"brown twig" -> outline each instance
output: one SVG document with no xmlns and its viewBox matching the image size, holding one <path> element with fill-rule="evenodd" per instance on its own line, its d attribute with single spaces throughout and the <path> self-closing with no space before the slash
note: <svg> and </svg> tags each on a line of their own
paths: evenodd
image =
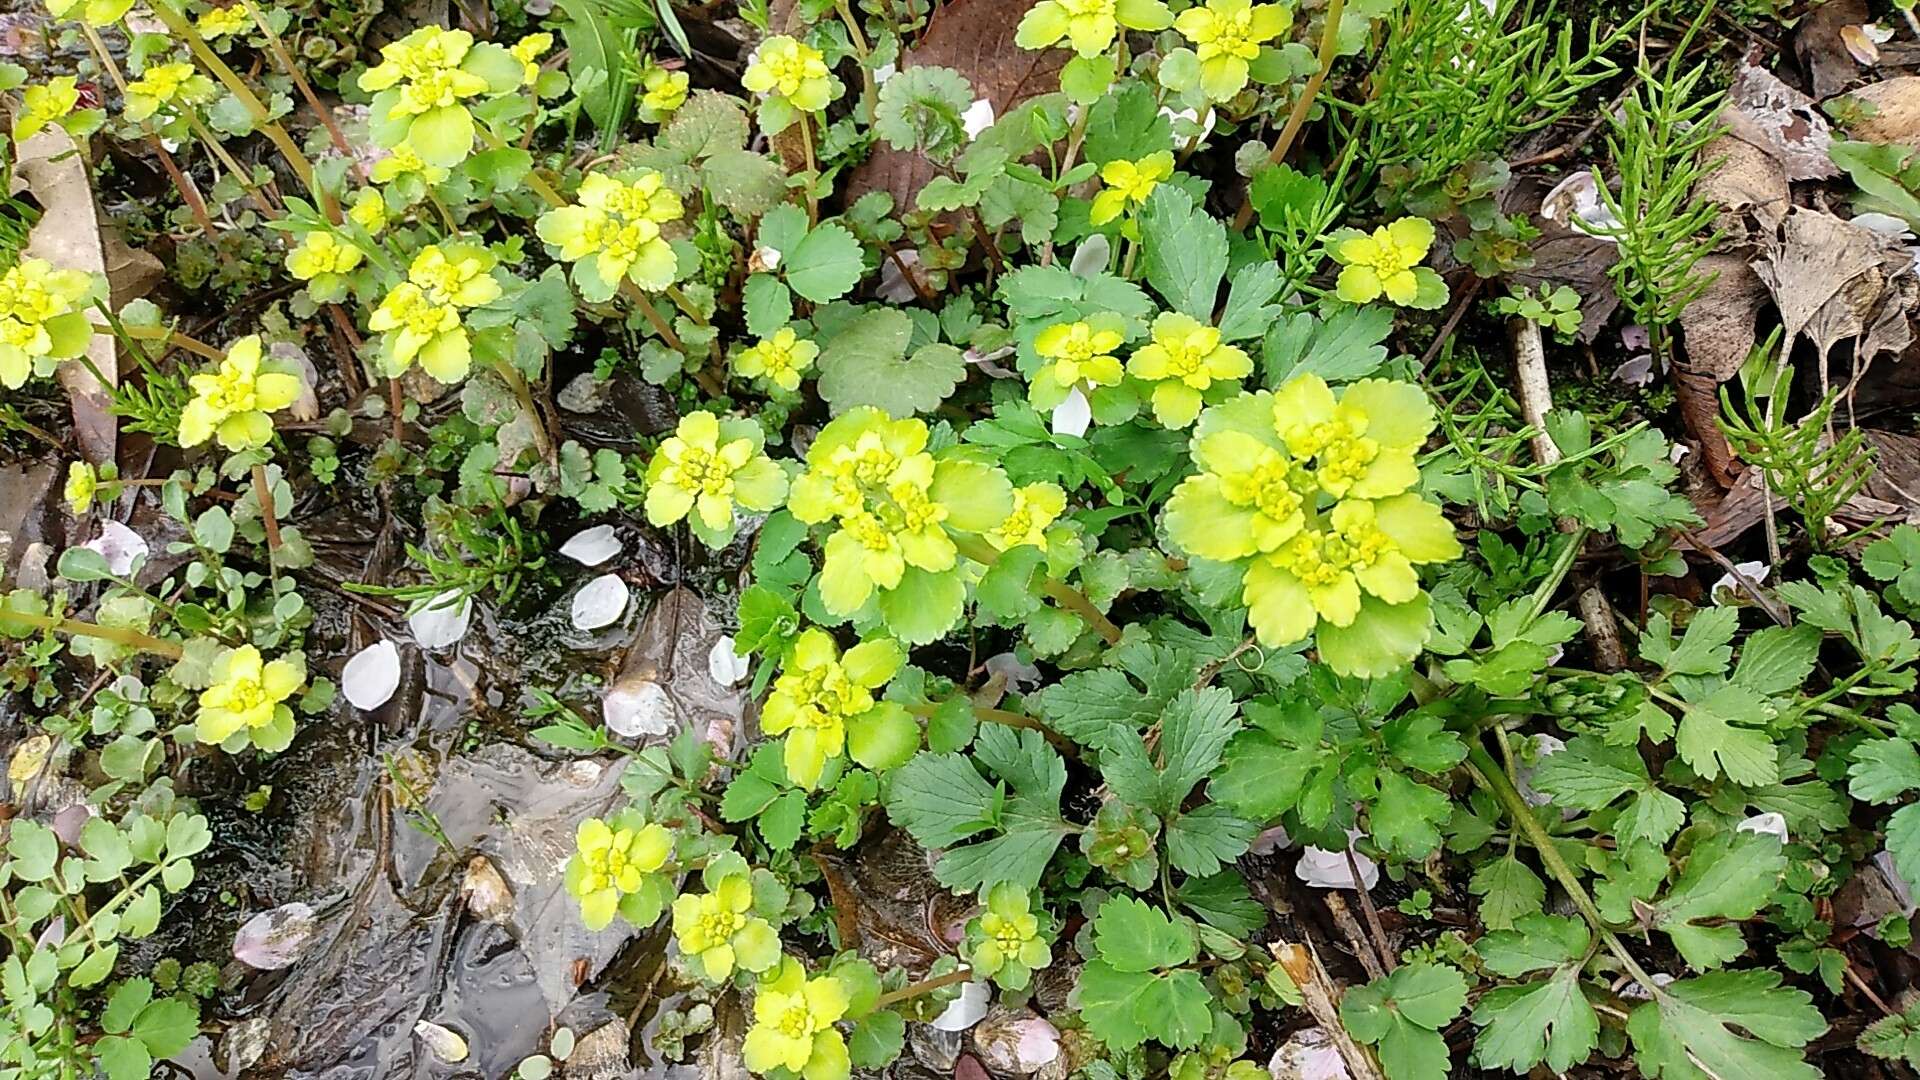
<svg viewBox="0 0 1920 1080">
<path fill-rule="evenodd" d="M 1388 942 L 1386 934 L 1369 891 L 1362 878 L 1353 849 L 1349 844 L 1344 853 L 1352 878 L 1354 890 L 1358 897 L 1382 965 L 1389 974 L 1397 967 L 1393 951 Z"/>
<path fill-rule="evenodd" d="M 1347 1031 L 1338 1009 L 1340 992 L 1310 943 L 1283 943 L 1270 946 L 1275 958 L 1300 991 L 1305 1008 L 1340 1055 L 1352 1080 L 1384 1080 L 1383 1074 L 1371 1051 L 1355 1041 Z"/>
<path fill-rule="evenodd" d="M 1304 124 L 1308 114 L 1337 57 L 1338 34 L 1344 9 L 1344 0 L 1330 0 L 1324 18 L 1316 71 L 1310 76 L 1267 157 L 1268 165 L 1277 164 L 1283 161 Z M 1234 231 L 1244 231 L 1252 219 L 1253 209 L 1250 190 L 1242 198 L 1242 202 L 1233 223 Z"/>
<path fill-rule="evenodd" d="M 1531 441 L 1535 459 L 1548 468 L 1560 462 L 1562 454 L 1545 429 L 1545 415 L 1552 409 L 1551 392 L 1544 359 L 1544 345 L 1538 323 L 1518 317 L 1508 321 L 1516 374 L 1516 395 L 1524 421 L 1537 432 Z M 1575 573 L 1576 607 L 1585 626 L 1597 667 L 1604 671 L 1618 671 L 1627 667 L 1627 655 L 1612 608 L 1598 588 L 1582 575 Z M 1570 518 L 1561 518 L 1557 524 L 1563 533 L 1582 533 L 1579 524 Z"/>
<path fill-rule="evenodd" d="M 1485 281 L 1476 274 L 1470 274 L 1452 310 L 1433 340 L 1419 358 L 1417 366 L 1422 371 L 1432 362 L 1457 328 Z"/>
</svg>

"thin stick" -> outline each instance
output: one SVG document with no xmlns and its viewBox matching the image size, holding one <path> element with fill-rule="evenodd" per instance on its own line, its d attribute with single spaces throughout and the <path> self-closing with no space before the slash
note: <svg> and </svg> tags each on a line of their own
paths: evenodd
<svg viewBox="0 0 1920 1080">
<path fill-rule="evenodd" d="M 1278 164 L 1286 157 L 1337 57 L 1337 41 L 1344 8 L 1344 0 L 1330 0 L 1326 13 L 1319 48 L 1317 69 L 1310 77 L 1267 157 L 1268 164 Z M 1232 224 L 1236 231 L 1244 230 L 1250 222 L 1253 210 L 1249 192 L 1244 198 Z"/>
<path fill-rule="evenodd" d="M 50 616 L 14 611 L 0 610 L 0 623 L 11 623 L 53 630 L 71 635 L 105 640 L 171 659 L 179 659 L 183 654 L 180 644 L 127 628 L 101 625 L 72 619 L 60 619 Z"/>
<path fill-rule="evenodd" d="M 1389 974 L 1396 968 L 1397 964 L 1376 908 L 1371 899 L 1370 893 L 1361 876 L 1353 850 L 1350 844 L 1344 852 L 1353 882 L 1353 887 L 1360 901 L 1367 924 L 1373 938 L 1373 944 L 1382 965 Z"/>
<path fill-rule="evenodd" d="M 916 982 L 897 990 L 882 994 L 875 1003 L 875 1009 L 880 1008 L 951 985 L 972 979 L 974 973 L 970 967 L 963 967 L 951 972 Z"/>
<path fill-rule="evenodd" d="M 217 232 L 204 201 L 194 186 L 181 170 L 148 119 L 141 124 L 165 171 L 211 243 Z M 91 49 L 123 97 L 127 95 L 127 83 L 117 63 L 93 27 L 83 19 L 80 25 Z"/>
<path fill-rule="evenodd" d="M 150 7 L 175 36 L 185 41 L 196 57 L 242 104 L 250 113 L 258 129 L 272 141 L 309 191 L 316 192 L 312 166 L 291 137 L 278 123 L 272 120 L 270 112 L 241 78 L 204 41 L 189 21 L 166 0 L 154 0 Z"/>
<path fill-rule="evenodd" d="M 1521 316 L 1508 321 L 1516 374 L 1516 395 L 1524 421 L 1537 432 L 1530 441 L 1535 458 L 1541 465 L 1550 468 L 1561 460 L 1562 454 L 1545 429 L 1545 417 L 1552 408 L 1550 386 L 1544 360 L 1544 346 L 1539 325 Z M 1605 672 L 1625 669 L 1628 660 L 1613 611 L 1601 591 L 1589 582 L 1577 582 L 1576 603 L 1598 666 Z M 1559 530 L 1577 537 L 1585 535 L 1581 525 L 1568 516 L 1557 521 Z"/>
<path fill-rule="evenodd" d="M 299 66 L 295 64 L 287 52 L 281 39 L 252 0 L 241 0 L 244 5 L 268 40 L 270 51 L 326 128 L 337 150 L 349 162 L 361 184 L 368 183 L 368 176 L 364 165 L 351 148 L 330 109 L 323 106 Z"/>
<path fill-rule="evenodd" d="M 275 509 L 275 502 L 272 489 L 263 464 L 256 462 L 252 467 L 251 473 L 255 496 L 260 508 L 269 551 L 269 564 L 281 546 L 281 537 Z"/>
</svg>

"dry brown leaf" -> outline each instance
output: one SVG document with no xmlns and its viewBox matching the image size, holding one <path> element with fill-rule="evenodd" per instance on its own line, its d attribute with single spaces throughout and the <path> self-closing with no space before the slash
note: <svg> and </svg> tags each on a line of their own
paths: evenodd
<svg viewBox="0 0 1920 1080">
<path fill-rule="evenodd" d="M 898 67 L 935 66 L 952 68 L 968 79 L 976 95 L 991 102 L 995 116 L 1003 116 L 1027 99 L 1057 90 L 1060 69 L 1064 66 L 1066 51 L 1061 49 L 1025 50 L 1013 42 L 1018 24 L 1029 5 L 1023 0 L 955 0 L 938 8 L 924 37 L 915 48 L 903 52 Z M 923 155 L 878 143 L 869 158 L 850 173 L 843 197 L 849 204 L 871 190 L 890 191 L 898 211 L 910 210 L 917 192 L 937 174 Z"/>
<path fill-rule="evenodd" d="M 1862 434 L 1875 453 L 1875 468 L 1860 493 L 1865 496 L 1897 504 L 1902 508 L 1904 521 L 1920 517 L 1920 437 L 1880 430 L 1863 430 Z"/>
<path fill-rule="evenodd" d="M 21 144 L 15 171 L 15 191 L 27 190 L 42 207 L 42 217 L 31 231 L 24 254 L 46 260 L 57 267 L 104 275 L 107 270 L 106 252 L 86 163 L 70 135 L 57 125 L 50 125 Z M 80 451 L 87 460 L 96 464 L 114 461 L 118 425 L 110 410 L 111 396 L 84 364 L 69 361 L 58 368 L 58 378 L 70 397 Z M 118 381 L 115 347 L 112 337 L 96 335 L 86 352 L 96 369 L 109 381 Z"/>
<path fill-rule="evenodd" d="M 1763 68 L 1749 62 L 1740 66 L 1720 119 L 1732 135 L 1764 152 L 1782 166 L 1787 180 L 1823 179 L 1839 175 L 1840 171 L 1827 156 L 1832 137 L 1828 123 L 1811 98 L 1788 85 Z"/>
<path fill-rule="evenodd" d="M 1743 256 L 1731 253 L 1717 253 L 1700 260 L 1698 271 L 1716 276 L 1706 290 L 1682 311 L 1680 318 L 1686 362 L 1691 369 L 1710 378 L 1717 384 L 1733 376 L 1754 346 L 1756 316 L 1768 299 L 1768 289 Z"/>
<path fill-rule="evenodd" d="M 1905 249 L 1860 226 L 1818 210 L 1794 208 L 1783 222 L 1778 237 L 1752 268 L 1771 291 L 1789 341 L 1803 333 L 1814 343 L 1824 364 L 1834 345 L 1849 339 L 1861 339 L 1855 350 L 1857 366 L 1864 366 L 1881 352 L 1903 350 L 1910 337 L 1906 313 L 1914 298 L 1912 259 Z"/>
<path fill-rule="evenodd" d="M 1743 213 L 1750 211 L 1768 233 L 1777 228 L 1791 207 L 1788 177 L 1781 163 L 1762 149 L 1732 134 L 1714 140 L 1703 152 L 1703 157 L 1716 163 L 1695 187 L 1695 196 L 1726 208 L 1718 224 L 1722 231 L 1737 238 L 1750 234 Z"/>
<path fill-rule="evenodd" d="M 1850 134 L 1858 140 L 1920 148 L 1920 76 L 1901 76 L 1859 88 L 1847 96 L 1862 107 L 1852 111 L 1860 118 L 1849 122 Z"/>
<path fill-rule="evenodd" d="M 1862 74 L 1862 68 L 1848 50 L 1842 31 L 1847 26 L 1857 26 L 1870 20 L 1864 0 L 1829 0 L 1814 7 L 1800 24 L 1794 35 L 1794 48 L 1801 61 L 1801 66 L 1809 72 L 1812 96 L 1817 100 L 1824 100 L 1844 90 Z"/>
</svg>

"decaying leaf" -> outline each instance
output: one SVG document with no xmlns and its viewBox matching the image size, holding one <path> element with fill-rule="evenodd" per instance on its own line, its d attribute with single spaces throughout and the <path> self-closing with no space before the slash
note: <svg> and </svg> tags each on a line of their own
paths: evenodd
<svg viewBox="0 0 1920 1080">
<path fill-rule="evenodd" d="M 1827 122 L 1812 98 L 1789 86 L 1763 68 L 1748 61 L 1739 68 L 1720 119 L 1733 136 L 1763 151 L 1783 167 L 1787 181 L 1836 177 L 1838 171 L 1826 154 L 1833 137 Z"/>
<path fill-rule="evenodd" d="M 50 125 L 19 145 L 15 170 L 14 191 L 27 190 L 42 207 L 42 217 L 30 232 L 24 255 L 45 259 L 58 268 L 105 274 L 109 268 L 87 165 L 72 137 L 58 125 Z M 71 362 L 60 365 L 57 376 L 71 399 L 77 437 L 82 455 L 90 462 L 103 463 L 115 460 L 117 422 L 110 412 L 111 395 L 84 363 Z M 86 354 L 100 374 L 111 382 L 118 379 L 115 346 L 111 337 L 95 336 Z"/>
<path fill-rule="evenodd" d="M 1851 54 L 1842 35 L 1843 28 L 1868 22 L 1870 17 L 1864 0 L 1829 0 L 1829 2 L 1813 7 L 1794 33 L 1794 48 L 1810 78 L 1810 89 L 1815 100 L 1824 100 L 1844 90 L 1863 74 L 1863 68 Z"/>
<path fill-rule="evenodd" d="M 1900 76 L 1858 88 L 1847 96 L 1859 106 L 1849 111 L 1854 118 L 1848 125 L 1850 136 L 1860 141 L 1920 148 L 1920 76 Z"/>
<path fill-rule="evenodd" d="M 1766 230 L 1776 229 L 1791 207 L 1787 172 L 1781 162 L 1753 143 L 1730 134 L 1713 141 L 1703 152 L 1703 157 L 1716 163 L 1695 187 L 1695 196 L 1726 208 L 1717 224 L 1720 231 L 1735 238 L 1749 235 L 1745 216 L 1749 214 Z"/>
<path fill-rule="evenodd" d="M 1901 352 L 1912 338 L 1906 314 L 1920 294 L 1910 255 L 1902 247 L 1869 230 L 1819 210 L 1795 208 L 1782 223 L 1779 235 L 1753 267 L 1772 294 L 1789 341 L 1804 333 L 1817 348 L 1823 364 L 1836 344 L 1855 339 L 1856 372 L 1884 352 Z"/>
<path fill-rule="evenodd" d="M 1753 347 L 1756 337 L 1756 317 L 1769 298 L 1766 284 L 1741 255 L 1718 252 L 1701 260 L 1698 271 L 1714 276 L 1705 291 L 1682 311 L 1680 318 L 1687 367 L 1710 378 L 1716 384 L 1732 377 Z"/>
</svg>

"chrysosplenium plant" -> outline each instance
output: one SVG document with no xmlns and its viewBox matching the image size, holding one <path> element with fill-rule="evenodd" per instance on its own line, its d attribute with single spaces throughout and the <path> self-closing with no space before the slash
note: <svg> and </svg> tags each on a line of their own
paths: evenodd
<svg viewBox="0 0 1920 1080">
<path fill-rule="evenodd" d="M 457 648 L 475 604 L 509 622 L 572 591 L 570 648 L 604 649 L 629 631 L 632 570 L 610 537 L 645 533 L 678 560 L 672 581 L 732 607 L 733 633 L 707 657 L 717 693 L 739 687 L 739 737 L 639 721 L 572 685 L 528 688 L 547 750 L 620 756 L 621 800 L 578 824 L 560 881 L 596 934 L 669 927 L 673 979 L 742 999 L 744 1065 L 769 1080 L 841 1080 L 899 1057 L 907 1023 L 961 1017 L 985 994 L 1033 1015 L 1020 1047 L 1088 1075 L 1245 1080 L 1251 1030 L 1292 1031 L 1304 981 L 1325 978 L 1238 869 L 1253 847 L 1301 851 L 1296 878 L 1390 876 L 1409 919 L 1430 915 L 1450 872 L 1461 930 L 1372 946 L 1382 977 L 1344 992 L 1338 1020 L 1390 1080 L 1438 1078 L 1451 1040 L 1485 1069 L 1565 1072 L 1605 1051 L 1656 1077 L 1809 1076 L 1798 1051 L 1825 1028 L 1807 992 L 1742 961 L 1763 922 L 1789 970 L 1836 982 L 1849 970 L 1824 912 L 1854 844 L 1845 800 L 1898 803 L 1888 857 L 1920 880 L 1913 714 L 1914 634 L 1830 558 L 1748 635 L 1736 609 L 1662 602 L 1634 635 L 1635 672 L 1583 672 L 1558 592 L 1591 546 L 1652 577 L 1685 568 L 1669 534 L 1695 521 L 1660 433 L 1556 412 L 1536 431 L 1510 411 L 1498 375 L 1451 351 L 1428 366 L 1389 349 L 1397 322 L 1448 301 L 1432 256 L 1444 228 L 1487 263 L 1481 171 L 1400 213 L 1395 177 L 1363 153 L 1392 119 L 1355 94 L 1335 138 L 1293 141 L 1341 52 L 1401 40 L 1400 8 L 1216 0 L 1037 0 L 1020 13 L 1014 39 L 1052 76 L 1010 101 L 909 53 L 943 25 L 907 26 L 892 5 L 797 5 L 741 52 L 737 84 L 701 85 L 651 19 L 572 4 L 547 17 L 504 4 L 479 29 L 423 26 L 324 66 L 330 89 L 366 100 L 364 122 L 330 111 L 285 45 L 329 32 L 300 12 L 146 0 L 169 37 L 140 33 L 129 0 L 58 4 L 120 96 L 82 111 L 77 83 L 1 70 L 19 144 L 38 138 L 91 161 L 97 134 L 151 152 L 178 186 L 167 225 L 208 295 L 262 299 L 200 341 L 147 302 L 112 304 L 103 277 L 0 246 L 0 424 L 73 453 L 36 423 L 61 375 L 93 375 L 119 424 L 160 444 L 170 476 L 121 476 L 115 461 L 70 460 L 65 495 L 84 543 L 56 557 L 57 586 L 0 597 L 6 686 L 32 702 L 42 741 L 10 762 L 15 779 L 83 761 L 92 809 L 78 831 L 15 818 L 0 871 L 0 1072 L 136 1080 L 198 1033 L 201 996 L 119 947 L 154 932 L 213 838 L 186 782 L 253 769 L 323 717 L 384 708 L 400 679 L 393 640 L 342 666 L 308 644 L 311 550 L 293 517 L 337 495 L 341 475 L 379 492 L 407 558 L 347 593 L 384 597 L 361 614 L 430 654 Z M 839 867 L 883 833 L 958 901 L 911 965 L 879 968 Z M 112 528 L 148 486 L 170 531 L 164 566 Z M 1903 582 L 1920 540 L 1896 533 L 1869 563 Z M 1511 40 L 1477 3 L 1437 24 Z M 914 185 L 859 175 L 878 154 L 907 156 Z M 1812 687 L 1817 659 L 1846 649 L 1858 671 Z M 292 92 L 324 123 L 295 137 Z M 1562 451 L 1554 463 L 1521 458 L 1536 437 Z M 173 768 L 218 753 L 231 769 Z"/>
</svg>

